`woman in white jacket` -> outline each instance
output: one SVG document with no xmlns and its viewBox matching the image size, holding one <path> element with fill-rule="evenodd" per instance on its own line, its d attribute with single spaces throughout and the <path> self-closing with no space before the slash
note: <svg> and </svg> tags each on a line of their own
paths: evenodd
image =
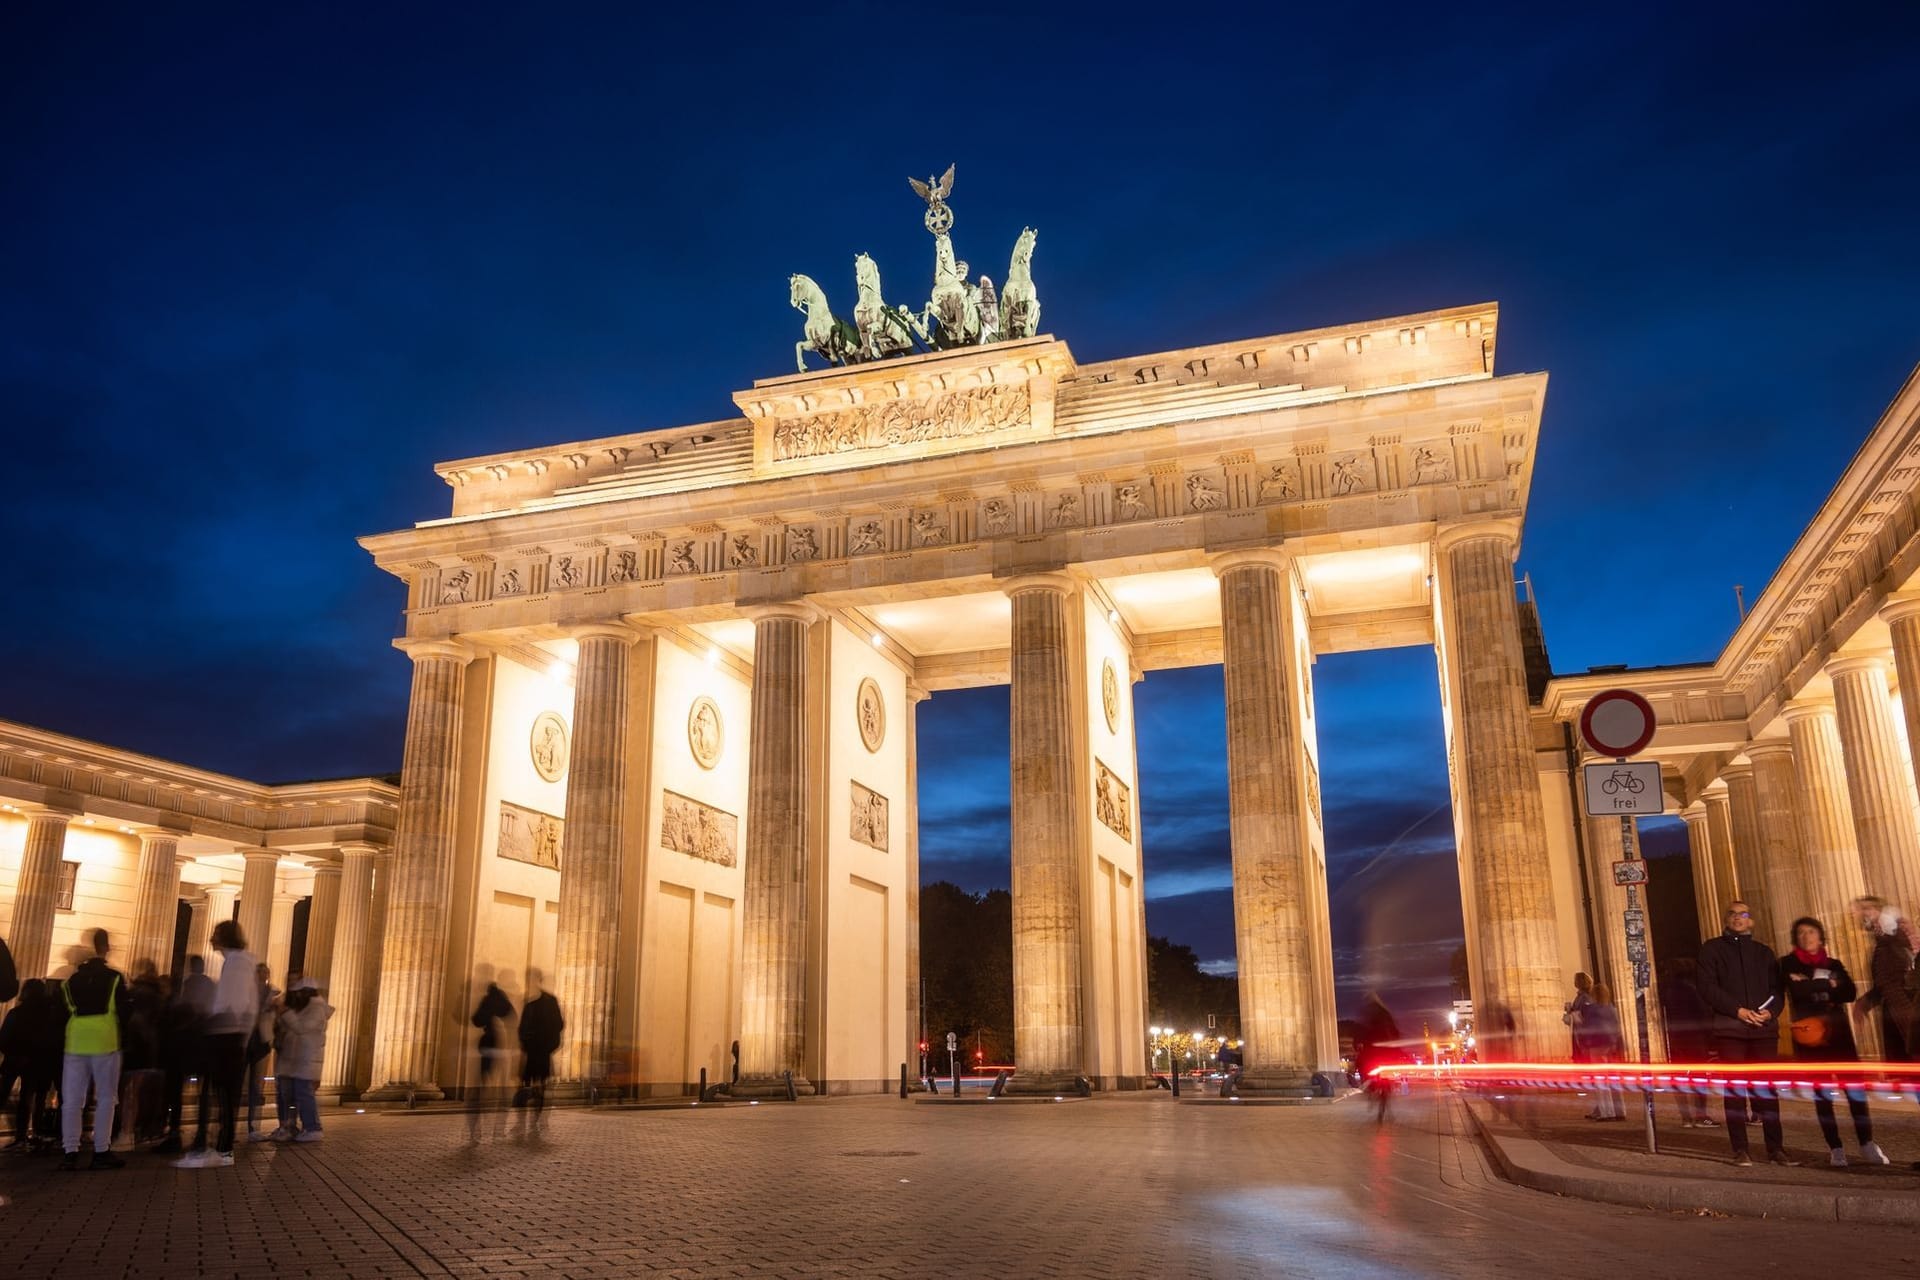
<svg viewBox="0 0 1920 1280">
<path fill-rule="evenodd" d="M 278 1018 L 276 1072 L 278 1087 L 291 1093 L 293 1115 L 297 1118 L 298 1134 L 288 1136 L 294 1142 L 319 1142 L 323 1136 L 316 1095 L 317 1084 L 323 1069 L 327 1023 L 334 1011 L 321 994 L 316 980 L 304 977 L 295 983 Z"/>
</svg>

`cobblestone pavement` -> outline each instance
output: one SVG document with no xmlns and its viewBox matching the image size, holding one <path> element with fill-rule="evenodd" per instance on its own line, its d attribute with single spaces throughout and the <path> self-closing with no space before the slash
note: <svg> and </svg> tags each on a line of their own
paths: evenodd
<svg viewBox="0 0 1920 1280">
<path fill-rule="evenodd" d="M 1742 1276 L 1805 1271 L 1806 1259 L 1856 1259 L 1879 1275 L 1920 1274 L 1920 1243 L 1910 1231 L 1667 1215 L 1560 1199 L 1498 1182 L 1454 1104 L 1444 1099 L 1402 1098 L 1383 1127 L 1359 1101 L 1312 1108 L 1182 1106 L 1160 1093 L 1086 1102 L 949 1107 L 877 1098 L 673 1111 L 560 1111 L 540 1138 L 485 1137 L 470 1146 L 463 1115 L 329 1115 L 323 1144 L 242 1146 L 235 1168 L 176 1172 L 159 1157 L 134 1155 L 125 1171 L 58 1173 L 44 1157 L 0 1159 L 1 1273 L 13 1276 L 741 1275 L 1048 1276 L 1619 1276 L 1685 1276 L 1734 1263 Z"/>
</svg>

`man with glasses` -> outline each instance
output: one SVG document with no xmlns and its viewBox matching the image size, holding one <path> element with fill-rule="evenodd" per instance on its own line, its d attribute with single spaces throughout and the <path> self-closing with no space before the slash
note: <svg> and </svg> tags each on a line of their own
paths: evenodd
<svg viewBox="0 0 1920 1280">
<path fill-rule="evenodd" d="M 1728 905 L 1723 933 L 1703 944 L 1698 961 L 1698 992 L 1711 1013 L 1708 1031 L 1721 1064 L 1766 1063 L 1778 1061 L 1778 1022 L 1784 994 L 1776 956 L 1752 935 L 1754 919 L 1747 903 L 1736 900 Z M 1761 1124 L 1768 1160 L 1776 1165 L 1798 1165 L 1784 1151 L 1778 1096 L 1770 1084 L 1752 1089 L 1751 1104 Z M 1747 1133 L 1747 1099 L 1728 1090 L 1723 1111 L 1736 1166 L 1751 1167 Z"/>
</svg>

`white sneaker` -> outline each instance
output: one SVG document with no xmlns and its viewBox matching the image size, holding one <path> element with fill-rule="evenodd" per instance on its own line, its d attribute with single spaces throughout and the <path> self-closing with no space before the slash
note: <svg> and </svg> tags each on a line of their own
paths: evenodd
<svg viewBox="0 0 1920 1280">
<path fill-rule="evenodd" d="M 283 1127 L 278 1127 L 267 1135 L 267 1140 L 274 1142 L 286 1142 L 294 1139 L 294 1133 Z"/>
<path fill-rule="evenodd" d="M 1844 1150 L 1840 1148 L 1832 1148 L 1830 1152 L 1830 1165 L 1834 1167 L 1847 1167 L 1849 1162 Z"/>
<path fill-rule="evenodd" d="M 254 1143 L 263 1142 L 271 1140 L 273 1135 L 257 1129 L 252 1129 L 247 1132 L 245 1140 L 250 1143 Z"/>
<path fill-rule="evenodd" d="M 1875 1141 L 1869 1141 L 1861 1144 L 1860 1155 L 1865 1162 L 1871 1165 L 1887 1165 L 1891 1163 L 1889 1158 Z"/>
<path fill-rule="evenodd" d="M 301 1131 L 300 1133 L 291 1140 L 298 1143 L 311 1143 L 323 1141 L 324 1136 L 323 1131 L 319 1129 Z"/>
<path fill-rule="evenodd" d="M 179 1158 L 171 1162 L 172 1167 L 183 1169 L 196 1169 L 206 1167 L 213 1162 L 214 1153 L 206 1150 L 196 1150 L 188 1152 Z"/>
</svg>

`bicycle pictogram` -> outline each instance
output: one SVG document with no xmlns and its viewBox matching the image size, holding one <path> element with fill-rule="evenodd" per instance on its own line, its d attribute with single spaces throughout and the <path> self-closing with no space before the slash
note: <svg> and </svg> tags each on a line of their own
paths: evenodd
<svg viewBox="0 0 1920 1280">
<path fill-rule="evenodd" d="M 1615 769 L 1602 781 L 1602 792 L 1607 795 L 1615 795 L 1624 789 L 1627 793 L 1637 795 L 1644 790 L 1646 784 L 1629 770 Z"/>
</svg>

